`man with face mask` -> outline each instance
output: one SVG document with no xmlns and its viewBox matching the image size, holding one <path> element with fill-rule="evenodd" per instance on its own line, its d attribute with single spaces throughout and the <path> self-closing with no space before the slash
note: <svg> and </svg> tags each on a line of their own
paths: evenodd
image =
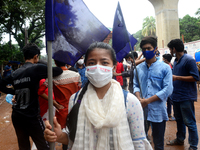
<svg viewBox="0 0 200 150">
<path fill-rule="evenodd" d="M 156 54 L 156 59 L 159 60 L 160 60 L 160 53 L 157 49 Z"/>
<path fill-rule="evenodd" d="M 134 73 L 134 92 L 136 96 L 140 101 L 144 109 L 145 113 L 145 118 L 143 119 L 148 120 L 145 122 L 145 129 L 147 133 L 148 126 L 146 124 L 151 124 L 152 128 L 152 133 L 154 145 L 155 150 L 164 150 L 164 137 L 166 122 L 168 120 L 168 116 L 166 108 L 166 103 L 167 99 L 171 94 L 173 90 L 172 81 L 172 73 L 171 69 L 168 65 L 163 62 L 157 60 L 155 55 L 158 48 L 157 45 L 157 38 L 156 38 L 152 36 L 148 36 L 143 38 L 140 44 L 141 49 L 143 54 L 146 59 L 146 61 L 137 66 L 138 77 L 137 79 L 135 71 Z M 139 81 L 141 87 L 142 92 L 141 90 L 140 92 Z M 141 92 L 143 97 L 140 96 Z"/>
<path fill-rule="evenodd" d="M 84 62 L 84 57 L 82 56 L 77 62 L 75 66 L 75 67 L 78 71 L 81 77 L 81 81 L 82 83 L 81 87 L 82 87 L 86 84 L 88 80 L 86 76 L 85 75 L 85 70 L 86 70 Z"/>
<path fill-rule="evenodd" d="M 198 145 L 198 132 L 196 124 L 194 105 L 194 101 L 197 101 L 197 88 L 196 83 L 199 79 L 199 73 L 196 64 L 195 60 L 190 55 L 184 54 L 184 46 L 183 42 L 179 39 L 174 39 L 169 42 L 168 45 L 169 48 L 172 56 L 176 57 L 174 62 L 173 71 L 173 82 L 174 90 L 172 94 L 173 106 L 174 114 L 176 119 L 177 125 L 177 130 L 176 139 L 172 140 L 167 143 L 169 145 L 183 145 L 186 133 L 186 126 L 188 127 L 189 137 L 189 143 L 190 145 L 189 150 L 196 150 Z"/>
<path fill-rule="evenodd" d="M 121 72 L 123 73 L 118 73 L 114 72 L 113 75 L 116 76 L 122 76 L 123 78 L 126 77 L 130 77 L 129 80 L 129 85 L 128 89 L 130 93 L 133 93 L 133 83 L 134 71 L 133 73 L 134 69 L 134 61 L 133 59 L 135 59 L 136 66 L 137 65 L 143 62 L 144 60 L 145 62 L 145 58 L 141 59 L 140 59 L 142 55 L 142 53 L 138 58 L 138 56 L 137 52 L 133 52 L 133 56 L 130 52 L 125 58 L 127 62 L 130 66 L 130 69 L 127 71 Z M 134 55 L 134 58 L 133 57 Z"/>
</svg>

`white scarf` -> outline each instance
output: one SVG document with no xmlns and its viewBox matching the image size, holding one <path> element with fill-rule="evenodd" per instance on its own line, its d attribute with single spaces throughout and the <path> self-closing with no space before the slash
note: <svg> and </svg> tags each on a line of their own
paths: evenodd
<svg viewBox="0 0 200 150">
<path fill-rule="evenodd" d="M 105 95 L 102 103 L 99 99 L 96 92 L 90 83 L 86 92 L 83 97 L 79 110 L 76 135 L 72 150 L 94 150 L 95 145 L 94 144 L 94 136 L 93 127 L 99 130 L 97 145 L 96 146 L 96 150 L 110 150 L 110 129 L 113 128 L 113 144 L 115 150 L 134 150 L 134 148 L 130 133 L 130 131 L 127 119 L 125 107 L 123 93 L 120 84 L 116 81 L 112 79 L 111 82 L 111 86 Z"/>
</svg>

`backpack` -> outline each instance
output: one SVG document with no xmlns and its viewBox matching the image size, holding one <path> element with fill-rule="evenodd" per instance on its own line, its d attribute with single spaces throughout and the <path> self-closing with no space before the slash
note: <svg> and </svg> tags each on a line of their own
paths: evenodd
<svg viewBox="0 0 200 150">
<path fill-rule="evenodd" d="M 67 121 L 66 125 L 67 125 L 69 132 L 69 136 L 70 140 L 74 142 L 76 133 L 77 127 L 78 113 L 81 102 L 81 100 L 77 100 L 76 104 L 73 105 L 72 109 L 71 110 L 67 116 Z M 122 88 L 124 96 L 125 106 L 126 108 L 126 102 L 128 91 L 125 90 L 123 89 Z M 79 90 L 75 95 L 74 102 L 74 104 L 76 99 L 79 92 Z"/>
</svg>

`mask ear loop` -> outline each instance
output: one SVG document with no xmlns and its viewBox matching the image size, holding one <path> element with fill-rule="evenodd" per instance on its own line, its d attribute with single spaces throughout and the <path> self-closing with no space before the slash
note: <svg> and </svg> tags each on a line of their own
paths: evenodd
<svg viewBox="0 0 200 150">
<path fill-rule="evenodd" d="M 158 47 L 155 47 L 153 51 L 154 51 L 155 55 L 156 54 L 155 49 Z"/>
<path fill-rule="evenodd" d="M 115 65 L 112 67 L 112 71 L 115 72 L 116 72 Z"/>
<path fill-rule="evenodd" d="M 155 56 L 156 55 L 156 51 L 155 50 L 157 47 L 155 47 L 153 51 L 154 51 Z"/>
</svg>

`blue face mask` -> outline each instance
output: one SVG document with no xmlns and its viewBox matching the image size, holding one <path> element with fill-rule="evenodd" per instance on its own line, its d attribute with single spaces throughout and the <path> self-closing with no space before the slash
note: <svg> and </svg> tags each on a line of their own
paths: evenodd
<svg viewBox="0 0 200 150">
<path fill-rule="evenodd" d="M 143 54 L 146 59 L 151 59 L 155 56 L 155 52 L 156 46 L 153 51 L 143 51 Z"/>
<path fill-rule="evenodd" d="M 160 57 L 156 57 L 157 60 L 160 60 Z"/>
</svg>

